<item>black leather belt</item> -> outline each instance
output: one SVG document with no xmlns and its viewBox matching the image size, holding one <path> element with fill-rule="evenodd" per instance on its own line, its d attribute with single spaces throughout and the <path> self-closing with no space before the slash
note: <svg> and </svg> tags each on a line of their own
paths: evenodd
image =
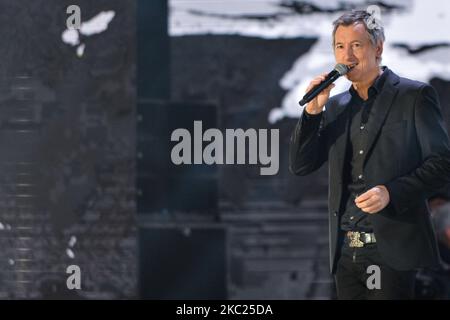
<svg viewBox="0 0 450 320">
<path fill-rule="evenodd" d="M 354 231 L 349 231 L 345 234 L 349 240 L 349 247 L 355 248 L 359 248 L 364 247 L 365 244 L 376 243 L 375 233 L 370 233 Z"/>
</svg>

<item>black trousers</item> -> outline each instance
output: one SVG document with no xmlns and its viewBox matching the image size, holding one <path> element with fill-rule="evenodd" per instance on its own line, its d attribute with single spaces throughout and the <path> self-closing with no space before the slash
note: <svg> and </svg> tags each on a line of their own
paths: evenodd
<svg viewBox="0 0 450 320">
<path fill-rule="evenodd" d="M 405 300 L 414 298 L 414 289 L 416 270 L 406 271 L 398 271 L 387 266 L 379 254 L 376 244 L 368 244 L 361 248 L 350 248 L 347 242 L 344 242 L 342 248 L 340 257 L 338 261 L 335 279 L 338 299 L 348 300 L 352 299 L 365 300 Z M 374 284 L 374 271 L 369 266 L 379 266 L 379 288 L 373 288 L 366 283 Z"/>
</svg>

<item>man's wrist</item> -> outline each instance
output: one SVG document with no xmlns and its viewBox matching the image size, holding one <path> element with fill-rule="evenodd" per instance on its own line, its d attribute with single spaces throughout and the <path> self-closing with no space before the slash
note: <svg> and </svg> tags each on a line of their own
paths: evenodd
<svg viewBox="0 0 450 320">
<path fill-rule="evenodd" d="M 323 110 L 320 110 L 322 111 L 316 113 L 312 112 L 309 112 L 306 107 L 304 110 L 304 112 L 307 117 L 311 117 L 311 118 L 320 116 L 322 114 Z"/>
</svg>

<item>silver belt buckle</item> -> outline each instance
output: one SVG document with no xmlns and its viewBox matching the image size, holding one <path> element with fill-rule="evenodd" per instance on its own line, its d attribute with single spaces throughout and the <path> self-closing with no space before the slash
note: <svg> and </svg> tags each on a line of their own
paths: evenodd
<svg viewBox="0 0 450 320">
<path fill-rule="evenodd" d="M 349 231 L 347 234 L 350 240 L 349 247 L 356 248 L 360 248 L 364 246 L 364 241 L 363 243 L 360 239 L 360 232 Z"/>
<path fill-rule="evenodd" d="M 363 234 L 364 236 L 364 241 L 366 244 L 370 243 L 374 243 L 376 242 L 375 235 L 372 233 L 365 233 Z"/>
</svg>

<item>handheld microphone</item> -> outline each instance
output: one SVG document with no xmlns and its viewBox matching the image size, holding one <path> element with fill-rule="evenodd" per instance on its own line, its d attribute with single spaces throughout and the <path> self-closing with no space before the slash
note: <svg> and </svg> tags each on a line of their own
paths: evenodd
<svg viewBox="0 0 450 320">
<path fill-rule="evenodd" d="M 353 66 L 348 66 L 344 64 L 336 64 L 335 68 L 327 75 L 324 81 L 314 87 L 305 94 L 300 102 L 298 103 L 302 106 L 314 99 L 318 94 L 326 88 L 337 79 L 341 76 L 344 75 L 350 71 L 357 64 L 351 65 Z"/>
</svg>

